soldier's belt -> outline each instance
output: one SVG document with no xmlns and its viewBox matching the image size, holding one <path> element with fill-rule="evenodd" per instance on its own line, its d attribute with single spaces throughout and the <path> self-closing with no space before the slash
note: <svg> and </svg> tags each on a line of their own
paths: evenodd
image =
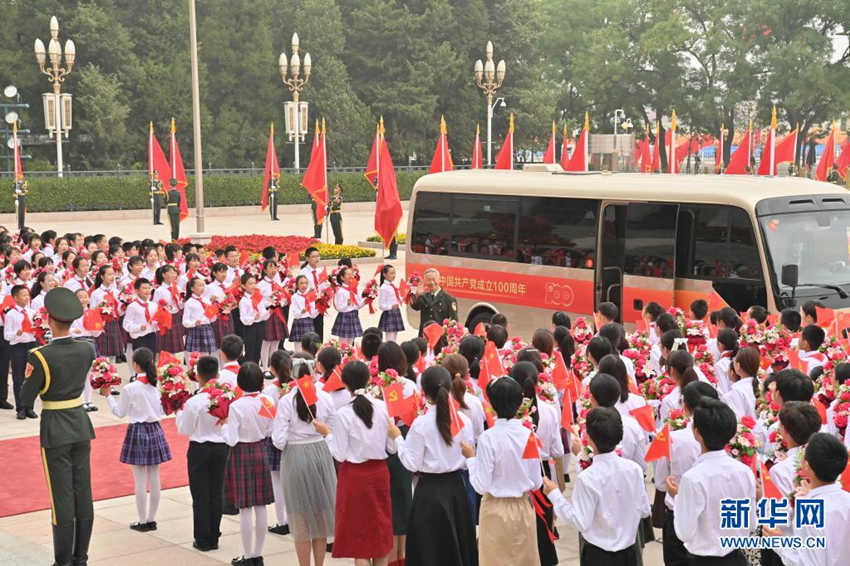
<svg viewBox="0 0 850 566">
<path fill-rule="evenodd" d="M 82 398 L 77 398 L 73 399 L 58 401 L 50 401 L 42 400 L 43 410 L 59 410 L 75 408 L 83 405 Z"/>
<path fill-rule="evenodd" d="M 167 206 L 172 207 L 176 207 L 180 205 L 176 203 L 175 203 L 168 203 Z"/>
</svg>

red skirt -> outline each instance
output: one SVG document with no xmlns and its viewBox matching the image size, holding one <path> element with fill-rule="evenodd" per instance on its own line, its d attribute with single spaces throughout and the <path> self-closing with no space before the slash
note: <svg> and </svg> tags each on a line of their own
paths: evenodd
<svg viewBox="0 0 850 566">
<path fill-rule="evenodd" d="M 344 462 L 339 465 L 338 472 L 335 512 L 334 541 L 332 556 L 336 558 L 378 558 L 388 555 L 392 549 L 393 540 L 392 521 L 392 511 L 390 495 L 389 470 L 384 460 L 371 460 L 360 464 Z"/>
</svg>

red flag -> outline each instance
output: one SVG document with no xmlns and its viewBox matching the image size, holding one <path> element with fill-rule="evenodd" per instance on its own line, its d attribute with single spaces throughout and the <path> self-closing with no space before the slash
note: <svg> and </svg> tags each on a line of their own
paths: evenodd
<svg viewBox="0 0 850 566">
<path fill-rule="evenodd" d="M 647 172 L 655 172 L 660 171 L 660 146 L 661 142 L 660 129 L 661 125 L 659 119 L 657 123 L 655 139 L 653 150 L 651 165 Z"/>
<path fill-rule="evenodd" d="M 827 414 L 827 408 L 817 397 L 813 397 L 811 401 L 812 404 L 816 409 L 821 418 L 821 423 L 826 425 L 828 421 Z"/>
<path fill-rule="evenodd" d="M 157 367 L 161 367 L 165 365 L 172 364 L 180 364 L 179 360 L 172 354 L 166 351 L 164 351 L 159 353 L 159 359 L 157 363 Z"/>
<path fill-rule="evenodd" d="M 382 136 L 382 117 L 380 123 L 376 127 L 376 133 L 369 155 L 364 175 L 373 188 L 377 190 L 378 177 L 380 154 L 380 148 Z"/>
<path fill-rule="evenodd" d="M 573 404 L 572 398 L 569 396 L 569 392 L 567 390 L 563 400 L 561 420 L 561 428 L 565 429 L 569 429 L 573 422 L 573 412 L 572 408 Z"/>
<path fill-rule="evenodd" d="M 276 415 L 276 407 L 273 401 L 267 397 L 261 396 L 260 398 L 261 402 L 261 406 L 258 412 L 259 416 L 270 419 L 274 419 Z"/>
<path fill-rule="evenodd" d="M 299 252 L 295 251 L 291 251 L 286 253 L 285 259 L 287 268 L 293 269 L 297 269 L 300 263 Z"/>
<path fill-rule="evenodd" d="M 479 322 L 475 327 L 473 333 L 474 335 L 479 337 L 486 338 L 487 333 L 484 322 Z"/>
<path fill-rule="evenodd" d="M 766 141 L 762 151 L 759 166 L 757 171 L 758 175 L 776 175 L 776 130 L 777 124 L 776 109 L 774 105 L 772 112 L 771 122 Z"/>
<path fill-rule="evenodd" d="M 414 366 L 418 375 L 422 374 L 426 368 L 426 362 L 424 356 L 420 356 L 415 363 Z"/>
<path fill-rule="evenodd" d="M 316 404 L 318 397 L 312 377 L 313 376 L 307 375 L 295 380 L 296 385 L 304 400 L 308 406 Z"/>
<path fill-rule="evenodd" d="M 776 174 L 776 166 L 780 163 L 794 161 L 797 143 L 798 129 L 796 128 L 776 143 L 775 149 L 774 174 Z"/>
<path fill-rule="evenodd" d="M 21 330 L 24 333 L 33 333 L 34 329 L 32 322 L 28 315 L 24 312 L 24 317 L 22 321 Z"/>
<path fill-rule="evenodd" d="M 432 322 L 423 329 L 423 333 L 428 341 L 429 348 L 433 350 L 434 347 L 439 340 L 442 336 L 444 332 L 443 326 L 435 322 Z"/>
<path fill-rule="evenodd" d="M 513 170 L 514 148 L 513 142 L 514 126 L 514 121 L 513 114 L 510 115 L 509 129 L 504 141 L 496 157 L 494 169 Z"/>
<path fill-rule="evenodd" d="M 850 328 L 850 312 L 836 311 L 836 337 L 840 338 L 844 335 L 844 330 Z"/>
<path fill-rule="evenodd" d="M 836 313 L 832 308 L 816 306 L 817 324 L 829 333 L 836 322 Z"/>
<path fill-rule="evenodd" d="M 504 375 L 504 369 L 498 353 L 498 349 L 493 341 L 487 341 L 485 346 L 483 363 L 487 366 L 488 373 L 494 378 Z"/>
<path fill-rule="evenodd" d="M 447 131 L 445 119 L 441 115 L 440 130 L 440 135 L 433 155 L 429 173 L 435 173 L 449 171 L 453 170 L 453 165 L 447 141 Z"/>
<path fill-rule="evenodd" d="M 337 365 L 334 369 L 329 377 L 323 385 L 322 390 L 326 392 L 334 392 L 343 389 L 345 386 L 341 378 L 341 366 Z"/>
<path fill-rule="evenodd" d="M 274 126 L 273 121 L 270 125 L 270 133 L 267 146 L 267 151 L 264 172 L 264 176 L 263 189 L 261 203 L 261 209 L 265 210 L 269 203 L 269 195 L 270 181 L 273 179 L 279 179 L 280 173 L 278 161 L 274 144 Z"/>
<path fill-rule="evenodd" d="M 546 151 L 544 153 L 543 159 L 543 163 L 550 164 L 556 163 L 555 147 L 556 145 L 556 126 L 553 120 L 551 134 Z"/>
<path fill-rule="evenodd" d="M 417 416 L 418 416 L 419 396 L 415 393 L 409 397 L 403 398 L 400 402 L 400 413 L 399 417 L 409 428 Z"/>
<path fill-rule="evenodd" d="M 648 404 L 630 411 L 629 414 L 634 417 L 644 430 L 651 433 L 655 432 L 655 417 L 653 407 Z"/>
<path fill-rule="evenodd" d="M 560 351 L 554 352 L 555 362 L 555 366 L 552 372 L 552 378 L 555 388 L 560 391 L 567 389 L 569 382 L 570 373 L 566 366 L 562 355 Z"/>
<path fill-rule="evenodd" d="M 172 314 L 163 306 L 159 306 L 152 319 L 158 324 L 158 334 L 165 335 L 172 328 L 173 322 Z"/>
<path fill-rule="evenodd" d="M 171 178 L 177 179 L 177 189 L 181 196 L 179 217 L 181 221 L 188 216 L 188 205 L 185 190 L 188 185 L 188 183 L 177 141 L 176 134 L 175 120 L 172 117 L 171 126 L 171 142 L 170 146 L 171 168 Z"/>
<path fill-rule="evenodd" d="M 494 410 L 486 398 L 482 400 L 482 404 L 484 409 L 486 423 L 488 428 L 492 428 L 494 426 L 497 416 Z"/>
<path fill-rule="evenodd" d="M 403 412 L 404 407 L 403 398 L 403 384 L 400 382 L 395 382 L 382 388 L 383 397 L 386 403 L 388 415 L 392 417 L 400 417 Z"/>
<path fill-rule="evenodd" d="M 457 436 L 464 427 L 465 423 L 460 416 L 458 403 L 452 396 L 449 399 L 450 418 L 451 424 L 450 429 L 452 437 Z"/>
<path fill-rule="evenodd" d="M 743 137 L 741 142 L 734 152 L 730 157 L 728 165 L 724 173 L 741 175 L 748 174 L 749 159 L 750 153 L 750 144 L 752 136 L 752 127 L 751 125 L 747 132 Z"/>
<path fill-rule="evenodd" d="M 205 307 L 204 312 L 204 316 L 211 320 L 217 317 L 219 313 L 219 308 L 215 303 L 211 303 Z"/>
<path fill-rule="evenodd" d="M 380 150 L 377 174 L 377 193 L 374 224 L 375 230 L 383 240 L 384 247 L 388 248 L 396 234 L 402 215 L 402 210 L 393 162 L 384 136 L 382 127 Z"/>
<path fill-rule="evenodd" d="M 480 137 L 480 124 L 477 124 L 475 138 L 473 147 L 471 165 L 471 169 L 482 169 L 482 151 Z"/>
<path fill-rule="evenodd" d="M 85 330 L 92 331 L 99 331 L 104 329 L 105 324 L 101 315 L 97 309 L 87 309 L 83 316 L 83 326 Z"/>
<path fill-rule="evenodd" d="M 716 290 L 712 289 L 712 291 L 708 298 L 708 306 L 709 312 L 716 311 L 729 306 L 728 304 Z"/>
<path fill-rule="evenodd" d="M 567 127 L 565 122 L 563 128 L 562 139 L 561 156 L 560 163 L 561 167 L 565 170 L 569 162 L 570 154 L 569 156 L 568 145 Z"/>
<path fill-rule="evenodd" d="M 589 171 L 589 149 L 588 145 L 589 141 L 589 116 L 586 111 L 584 126 L 579 137 L 569 161 L 564 169 L 568 171 Z"/>
<path fill-rule="evenodd" d="M 649 133 L 647 132 L 644 140 L 640 141 L 639 151 L 640 171 L 646 173 L 652 171 L 652 157 L 650 149 Z"/>
<path fill-rule="evenodd" d="M 829 135 L 825 143 L 825 147 L 817 166 L 815 174 L 815 179 L 822 181 L 826 181 L 835 161 L 835 125 L 834 121 Z"/>
<path fill-rule="evenodd" d="M 540 453 L 539 449 L 540 442 L 537 438 L 533 431 L 530 431 L 528 439 L 522 455 L 522 459 L 540 459 Z"/>
<path fill-rule="evenodd" d="M 644 460 L 650 462 L 665 457 L 669 460 L 671 447 L 669 432 L 669 424 L 665 424 L 663 428 L 659 432 L 648 448 Z"/>
<path fill-rule="evenodd" d="M 850 492 L 850 461 L 848 463 L 840 477 L 840 482 L 842 487 L 844 491 Z"/>
<path fill-rule="evenodd" d="M 302 184 L 308 192 L 316 205 L 316 213 L 317 223 L 321 224 L 324 219 L 329 199 L 327 181 L 327 161 L 324 122 L 321 131 L 317 119 L 314 135 L 314 140 L 309 164 L 302 179 Z"/>
<path fill-rule="evenodd" d="M 803 366 L 802 361 L 799 356 L 799 351 L 796 349 L 788 349 L 787 353 L 789 360 L 789 367 L 793 369 L 804 371 L 804 373 L 808 373 L 803 370 Z"/>
<path fill-rule="evenodd" d="M 769 499 L 784 499 L 784 497 L 776 486 L 771 477 L 769 471 L 764 462 L 760 462 L 760 472 L 762 483 L 762 497 Z"/>
<path fill-rule="evenodd" d="M 149 177 L 153 182 L 154 176 L 160 181 L 164 190 L 168 184 L 170 177 L 170 167 L 162 149 L 154 135 L 153 126 L 151 121 L 149 127 L 148 152 L 148 165 Z"/>
<path fill-rule="evenodd" d="M 840 154 L 835 163 L 838 173 L 842 179 L 846 179 L 847 168 L 850 163 L 850 136 L 846 136 L 840 148 Z"/>
</svg>

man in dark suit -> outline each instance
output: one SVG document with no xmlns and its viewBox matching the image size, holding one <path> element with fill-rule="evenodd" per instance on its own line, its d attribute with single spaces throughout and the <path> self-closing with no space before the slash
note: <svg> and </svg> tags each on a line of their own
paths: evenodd
<svg viewBox="0 0 850 566">
<path fill-rule="evenodd" d="M 441 288 L 439 272 L 434 268 L 428 268 L 423 275 L 423 286 L 417 289 L 417 293 L 410 307 L 420 312 L 419 334 L 422 335 L 424 327 L 431 322 L 442 324 L 445 319 L 456 320 L 458 316 L 456 299 Z"/>
</svg>

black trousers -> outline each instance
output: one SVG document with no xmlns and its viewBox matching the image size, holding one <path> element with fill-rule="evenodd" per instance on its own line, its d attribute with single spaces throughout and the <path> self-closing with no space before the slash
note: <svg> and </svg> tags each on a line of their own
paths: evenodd
<svg viewBox="0 0 850 566">
<path fill-rule="evenodd" d="M 171 230 L 171 238 L 174 242 L 179 239 L 180 220 L 179 215 L 179 207 L 175 206 L 169 205 L 169 209 L 168 213 Z"/>
<path fill-rule="evenodd" d="M 29 342 L 12 345 L 10 347 L 10 360 L 12 373 L 13 389 L 16 410 L 21 411 L 27 408 L 22 406 L 20 398 L 20 391 L 25 378 L 25 374 L 28 354 L 29 350 L 36 347 L 36 342 Z"/>
<path fill-rule="evenodd" d="M 242 323 L 238 307 L 232 310 L 230 314 L 230 318 L 232 322 L 233 328 L 233 333 L 244 339 L 244 327 Z"/>
<path fill-rule="evenodd" d="M 264 339 L 267 321 L 260 321 L 253 324 L 243 326 L 243 337 L 245 352 L 244 361 L 250 361 L 255 363 L 259 363 L 261 354 L 262 341 Z"/>
<path fill-rule="evenodd" d="M 343 243 L 342 222 L 341 213 L 331 213 L 329 217 L 334 236 L 335 244 L 338 245 L 342 245 Z"/>
<path fill-rule="evenodd" d="M 228 446 L 223 443 L 197 442 L 191 441 L 187 453 L 187 461 L 189 485 L 193 501 L 194 540 L 198 545 L 207 547 L 216 545 L 220 536 L 220 526 L 222 513 L 224 476 L 228 455 Z"/>
<path fill-rule="evenodd" d="M 21 195 L 17 197 L 18 201 L 17 214 L 18 227 L 19 233 L 25 227 L 26 207 L 26 195 Z"/>
<path fill-rule="evenodd" d="M 580 566 L 633 566 L 637 565 L 636 547 L 633 545 L 625 549 L 615 552 L 604 550 L 590 543 L 585 540 L 580 557 Z"/>
<path fill-rule="evenodd" d="M 724 556 L 701 556 L 691 555 L 691 560 L 690 564 L 693 566 L 747 566 L 747 561 L 743 553 L 740 550 L 736 550 Z"/>
<path fill-rule="evenodd" d="M 314 225 L 314 238 L 321 241 L 322 231 L 322 223 L 318 222 L 316 211 L 317 211 L 317 206 L 314 200 L 311 206 L 312 210 L 312 214 Z"/>
<path fill-rule="evenodd" d="M 669 507 L 666 511 L 663 527 L 663 557 L 665 566 L 690 566 L 690 556 L 683 543 L 676 535 L 674 527 L 674 513 Z"/>
<path fill-rule="evenodd" d="M 320 314 L 313 319 L 314 330 L 319 336 L 323 343 L 324 316 Z"/>
<path fill-rule="evenodd" d="M 277 210 L 278 207 L 277 192 L 271 192 L 269 196 L 269 200 L 270 220 L 279 220 Z"/>
<path fill-rule="evenodd" d="M 152 197 L 153 201 L 152 203 L 153 219 L 153 224 L 157 225 L 161 223 L 161 197 L 158 193 L 154 193 Z"/>
<path fill-rule="evenodd" d="M 0 400 L 7 400 L 8 396 L 8 381 L 10 366 L 11 353 L 10 346 L 2 331 L 2 327 L 0 327 Z"/>
<path fill-rule="evenodd" d="M 391 257 L 396 257 L 397 255 L 398 246 L 397 239 L 393 238 L 390 243 L 388 247 L 389 248 L 389 252 L 388 256 Z"/>
<path fill-rule="evenodd" d="M 131 340 L 133 351 L 143 347 L 150 349 L 155 354 L 158 352 L 157 347 L 158 345 L 156 332 L 152 332 Z"/>
</svg>

